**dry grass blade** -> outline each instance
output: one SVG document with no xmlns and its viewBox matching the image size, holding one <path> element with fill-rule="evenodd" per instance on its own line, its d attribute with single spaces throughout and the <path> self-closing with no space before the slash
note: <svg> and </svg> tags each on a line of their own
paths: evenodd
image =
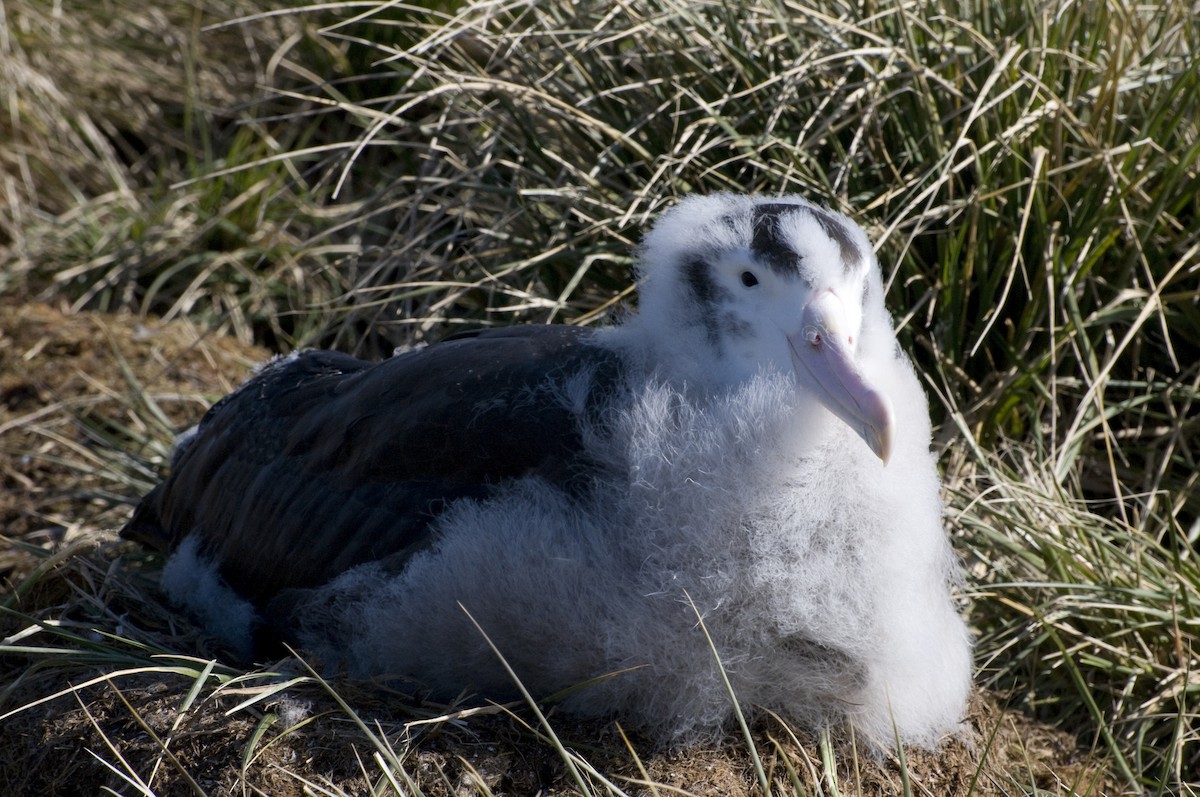
<svg viewBox="0 0 1200 797">
<path fill-rule="evenodd" d="M 575 756 L 567 750 L 550 724 L 536 701 L 521 682 L 501 652 L 467 609 L 459 603 L 460 608 L 489 646 L 537 718 L 539 723 L 570 773 L 571 777 L 581 794 L 590 794 L 591 790 L 577 765 Z"/>
<path fill-rule="evenodd" d="M 732 705 L 737 725 L 746 741 L 746 748 L 750 756 L 754 771 L 763 795 L 767 797 L 771 794 L 771 787 L 744 713 L 731 683 L 724 665 L 721 661 L 719 652 L 704 622 L 702 614 L 691 597 L 684 592 L 697 619 L 697 623 L 705 637 Z"/>
</svg>

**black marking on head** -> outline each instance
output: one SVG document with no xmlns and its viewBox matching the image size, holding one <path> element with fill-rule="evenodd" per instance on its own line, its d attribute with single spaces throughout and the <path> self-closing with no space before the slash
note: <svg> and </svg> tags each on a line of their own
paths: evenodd
<svg viewBox="0 0 1200 797">
<path fill-rule="evenodd" d="M 787 275 L 796 275 L 799 271 L 800 256 L 784 239 L 781 233 L 779 222 L 783 214 L 798 210 L 805 210 L 804 206 L 785 203 L 764 203 L 753 206 L 751 250 L 755 256 L 778 274 Z"/>
<path fill-rule="evenodd" d="M 716 344 L 720 339 L 721 326 L 718 315 L 717 303 L 728 296 L 728 291 L 717 284 L 713 277 L 711 265 L 702 257 L 695 254 L 684 262 L 684 275 L 685 283 L 694 298 L 695 318 L 704 328 L 710 342 Z"/>
<path fill-rule="evenodd" d="M 699 256 L 693 256 L 684 263 L 684 273 L 687 285 L 696 301 L 704 305 L 712 305 L 716 300 L 718 288 L 712 276 L 711 267 L 707 261 Z"/>
<path fill-rule="evenodd" d="M 830 212 L 820 208 L 813 207 L 808 209 L 826 234 L 838 245 L 844 269 L 847 272 L 853 271 L 862 262 L 862 254 L 853 238 L 842 220 Z"/>
<path fill-rule="evenodd" d="M 735 313 L 731 312 L 723 312 L 720 317 L 720 327 L 727 338 L 748 338 L 754 336 L 753 329 L 749 322 Z"/>
<path fill-rule="evenodd" d="M 766 262 L 777 272 L 793 273 L 797 270 L 800 257 L 784 239 L 780 231 L 780 218 L 787 213 L 807 213 L 819 224 L 825 234 L 838 246 L 844 270 L 849 273 L 862 263 L 862 253 L 843 220 L 833 213 L 815 206 L 789 203 L 763 203 L 753 207 L 753 236 L 751 247 L 754 254 Z"/>
</svg>

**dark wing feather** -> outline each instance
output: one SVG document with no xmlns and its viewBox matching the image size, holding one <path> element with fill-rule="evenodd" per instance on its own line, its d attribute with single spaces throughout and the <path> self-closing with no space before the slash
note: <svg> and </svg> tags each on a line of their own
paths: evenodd
<svg viewBox="0 0 1200 797">
<path fill-rule="evenodd" d="M 127 538 L 156 539 L 173 549 L 187 534 L 199 534 L 203 549 L 216 559 L 229 586 L 259 605 L 283 590 L 317 586 L 358 563 L 383 560 L 399 563 L 429 543 L 428 524 L 457 499 L 486 497 L 497 484 L 534 473 L 570 489 L 587 478 L 577 418 L 555 389 L 580 372 L 590 375 L 592 401 L 610 392 L 617 381 L 616 357 L 586 342 L 587 330 L 564 326 L 528 326 L 468 333 L 373 365 L 335 352 L 312 351 L 273 364 L 209 410 L 193 438 L 177 456 L 168 478 L 146 496 L 123 533 Z"/>
</svg>

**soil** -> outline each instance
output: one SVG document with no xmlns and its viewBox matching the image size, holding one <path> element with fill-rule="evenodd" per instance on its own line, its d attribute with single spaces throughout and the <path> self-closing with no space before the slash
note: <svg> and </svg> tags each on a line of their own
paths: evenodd
<svg viewBox="0 0 1200 797">
<path fill-rule="evenodd" d="M 154 584 L 162 560 L 115 535 L 136 501 L 162 473 L 171 434 L 196 422 L 211 403 L 237 385 L 268 353 L 187 324 L 113 315 L 68 312 L 45 305 L 0 302 L 0 594 L 0 632 L 9 648 L 0 652 L 0 795 L 123 793 L 188 794 L 365 794 L 383 791 L 375 756 L 395 756 L 425 795 L 550 795 L 578 793 L 576 781 L 527 708 L 456 709 L 425 704 L 366 685 L 338 682 L 335 696 L 293 658 L 270 664 L 270 676 L 222 664 L 222 650 L 161 601 Z M 1068 736 L 1003 706 L 1002 697 L 981 691 L 974 697 L 964 738 L 951 740 L 939 752 L 906 751 L 913 794 L 1118 794 L 1103 764 Z M 717 744 L 659 751 L 643 739 L 626 739 L 614 723 L 582 723 L 551 716 L 554 731 L 600 773 L 631 794 L 751 795 L 761 793 L 746 743 L 735 735 Z M 774 792 L 830 793 L 818 739 L 767 719 L 756 726 L 754 739 Z M 841 794 L 896 795 L 905 790 L 898 759 L 856 755 L 853 742 L 833 734 Z M 600 794 L 597 774 L 582 774 Z"/>
</svg>

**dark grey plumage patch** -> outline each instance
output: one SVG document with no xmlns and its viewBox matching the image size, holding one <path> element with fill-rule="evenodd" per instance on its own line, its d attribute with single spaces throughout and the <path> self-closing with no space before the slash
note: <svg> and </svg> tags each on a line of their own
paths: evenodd
<svg viewBox="0 0 1200 797">
<path fill-rule="evenodd" d="M 827 645 L 799 634 L 792 634 L 780 638 L 778 645 L 780 649 L 787 652 L 790 658 L 800 661 L 804 661 L 809 672 L 821 672 L 830 684 L 850 694 L 866 687 L 868 680 L 868 674 L 862 664 L 844 650 Z"/>
<path fill-rule="evenodd" d="M 727 297 L 728 292 L 717 284 L 713 277 L 711 265 L 701 256 L 694 256 L 685 261 L 684 268 L 685 281 L 695 300 L 697 320 L 704 328 L 709 341 L 714 344 L 719 342 L 721 335 L 721 325 L 717 308 L 718 303 Z"/>
<path fill-rule="evenodd" d="M 755 206 L 753 212 L 751 251 L 778 273 L 797 274 L 800 256 L 786 241 L 780 229 L 780 218 L 787 213 L 807 213 L 820 225 L 822 229 L 838 246 L 844 270 L 850 273 L 862 263 L 862 254 L 846 226 L 837 216 L 818 207 L 786 203 L 764 203 Z"/>
<path fill-rule="evenodd" d="M 862 260 L 862 254 L 843 222 L 836 216 L 829 212 L 819 208 L 809 208 L 809 210 L 822 229 L 839 247 L 844 270 L 849 273 L 858 267 Z"/>
<path fill-rule="evenodd" d="M 781 232 L 779 222 L 782 215 L 786 213 L 805 210 L 803 206 L 785 203 L 765 203 L 754 206 L 752 218 L 752 238 L 750 246 L 752 252 L 758 259 L 778 274 L 796 276 L 799 272 L 800 256 L 787 242 Z"/>
<path fill-rule="evenodd" d="M 701 257 L 695 256 L 687 260 L 684 267 L 685 278 L 689 289 L 698 303 L 706 305 L 712 305 L 716 299 L 718 287 L 712 277 L 710 265 Z"/>
<path fill-rule="evenodd" d="M 753 331 L 749 322 L 742 318 L 738 314 L 731 312 L 726 312 L 721 315 L 720 326 L 727 338 L 744 338 L 753 337 Z"/>
</svg>

